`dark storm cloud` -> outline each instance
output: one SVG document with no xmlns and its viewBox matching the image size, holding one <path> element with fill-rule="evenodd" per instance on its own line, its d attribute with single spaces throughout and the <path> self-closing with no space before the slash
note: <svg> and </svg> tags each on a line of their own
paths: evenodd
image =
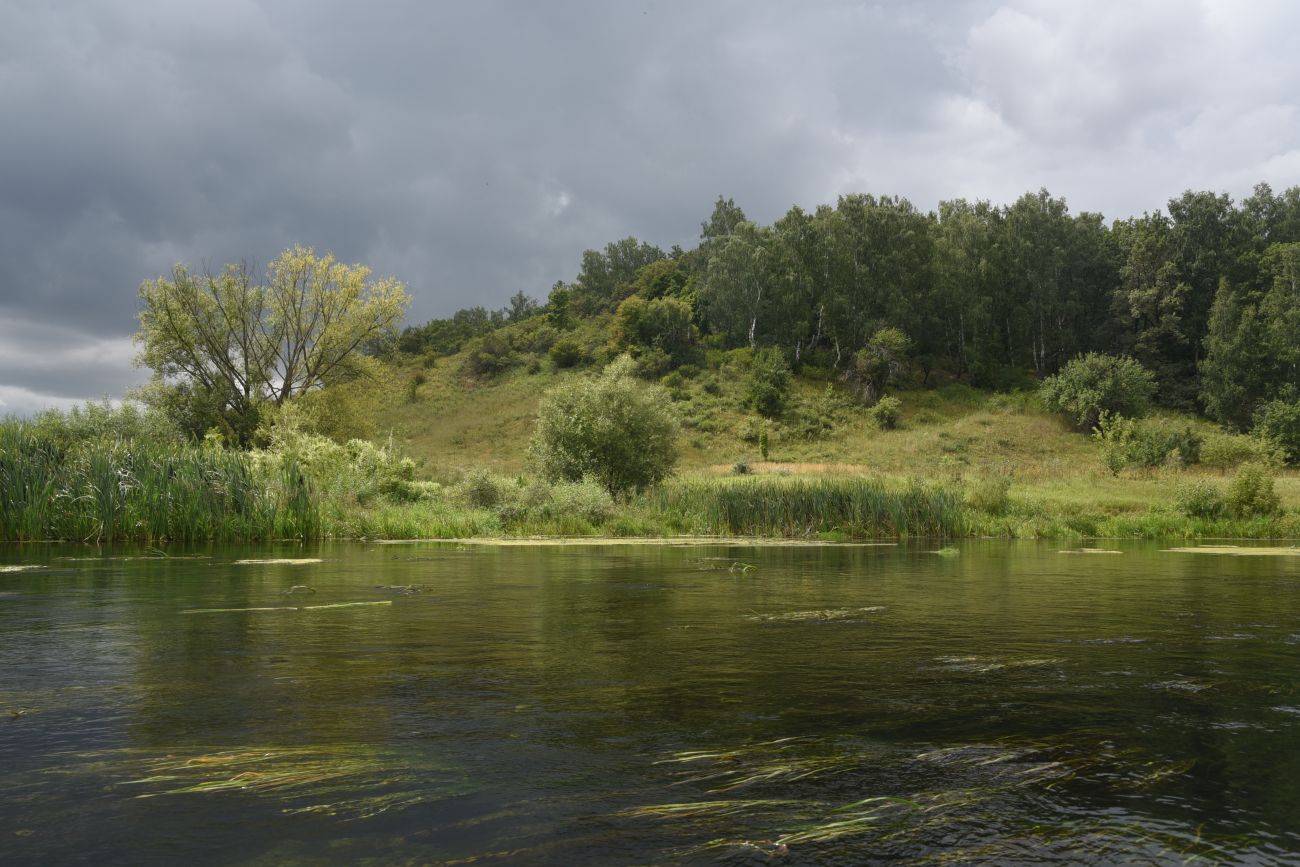
<svg viewBox="0 0 1300 867">
<path fill-rule="evenodd" d="M 178 263 L 265 262 L 288 244 L 303 242 L 406 280 L 415 299 L 409 319 L 419 321 L 471 304 L 498 306 L 517 289 L 542 297 L 555 279 L 572 279 L 582 250 L 630 234 L 664 246 L 692 243 L 717 194 L 732 196 L 758 221 L 772 221 L 793 203 L 809 206 L 860 190 L 908 195 L 923 209 L 956 195 L 1005 201 L 1043 184 L 1075 206 L 1118 216 L 1156 207 L 1189 186 L 1244 194 L 1257 179 L 1280 188 L 1300 182 L 1300 132 L 1294 99 L 1298 76 L 1287 42 L 1299 23 L 1289 4 L 1150 2 L 701 3 L 345 2 L 334 0 L 49 3 L 17 0 L 0 11 L 0 411 L 114 393 L 142 376 L 129 365 L 138 284 Z"/>
</svg>

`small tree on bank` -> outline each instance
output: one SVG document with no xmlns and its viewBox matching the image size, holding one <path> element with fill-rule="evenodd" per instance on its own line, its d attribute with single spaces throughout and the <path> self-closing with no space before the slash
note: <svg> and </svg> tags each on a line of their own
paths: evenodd
<svg viewBox="0 0 1300 867">
<path fill-rule="evenodd" d="M 137 363 L 155 371 L 155 383 L 144 394 L 146 400 L 194 417 L 193 422 L 220 429 L 229 440 L 247 446 L 264 405 L 280 406 L 293 397 L 357 375 L 357 359 L 366 345 L 392 334 L 410 300 L 402 284 L 394 279 L 371 280 L 368 267 L 340 263 L 330 255 L 319 257 L 308 247 L 295 247 L 283 252 L 269 267 L 266 282 L 258 282 L 243 265 L 230 265 L 218 273 L 195 274 L 179 264 L 171 275 L 141 284 Z"/>
<path fill-rule="evenodd" d="M 597 376 L 566 383 L 548 393 L 539 407 L 538 422 L 529 449 L 542 474 L 551 481 L 578 481 L 586 477 L 596 478 L 612 495 L 645 488 L 667 478 L 676 462 L 677 425 L 666 390 L 638 380 L 633 360 L 624 354 Z"/>
<path fill-rule="evenodd" d="M 1066 364 L 1059 373 L 1043 381 L 1039 392 L 1047 410 L 1064 415 L 1078 431 L 1089 432 L 1098 426 L 1103 411 L 1128 418 L 1138 418 L 1147 412 L 1155 387 L 1154 375 L 1131 357 L 1107 355 L 1093 352 L 1077 357 Z"/>
</svg>

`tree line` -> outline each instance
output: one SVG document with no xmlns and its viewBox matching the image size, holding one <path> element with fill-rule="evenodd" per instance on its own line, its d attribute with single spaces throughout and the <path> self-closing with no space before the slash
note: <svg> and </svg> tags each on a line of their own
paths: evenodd
<svg viewBox="0 0 1300 867">
<path fill-rule="evenodd" d="M 455 352 L 475 334 L 448 340 L 423 336 L 452 334 L 457 322 L 507 323 L 510 309 L 563 325 L 574 318 L 613 314 L 615 340 L 626 348 L 663 351 L 675 365 L 686 361 L 692 346 L 778 348 L 796 370 L 809 365 L 848 374 L 876 335 L 889 328 L 907 335 L 911 362 L 925 382 L 937 373 L 984 387 L 1011 388 L 1047 377 L 1080 353 L 1096 352 L 1133 357 L 1155 377 L 1157 404 L 1203 412 L 1235 428 L 1249 428 L 1262 408 L 1279 401 L 1295 403 L 1300 385 L 1300 187 L 1277 194 L 1265 183 L 1239 204 L 1220 192 L 1188 191 L 1153 212 L 1108 223 L 1100 213 L 1071 213 L 1065 200 L 1043 190 L 1025 194 L 1008 206 L 956 198 L 924 213 L 903 197 L 854 194 L 808 211 L 797 206 L 767 227 L 751 221 L 732 200 L 719 197 L 694 249 L 666 250 L 630 237 L 584 253 L 576 280 L 555 284 L 544 306 L 520 297 L 498 314 L 469 311 L 404 332 L 400 344 L 407 351 Z"/>
</svg>

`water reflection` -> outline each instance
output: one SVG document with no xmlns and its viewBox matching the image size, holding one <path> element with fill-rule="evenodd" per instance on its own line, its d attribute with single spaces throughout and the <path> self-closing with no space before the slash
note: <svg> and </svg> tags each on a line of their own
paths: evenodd
<svg viewBox="0 0 1300 867">
<path fill-rule="evenodd" d="M 195 559 L 152 559 L 55 548 L 5 548 L 2 564 L 49 567 L 0 574 L 0 860 L 17 864 L 88 859 L 108 863 L 311 863 L 368 859 L 425 863 L 866 862 L 901 858 L 933 862 L 1098 861 L 1292 863 L 1300 852 L 1300 712 L 1298 565 L 1280 558 L 1179 555 L 1152 545 L 1124 545 L 1119 556 L 1068 556 L 1056 545 L 967 543 L 956 557 L 935 556 L 930 547 L 501 547 L 337 545 L 187 552 Z M 321 564 L 242 564 L 236 560 L 317 558 Z"/>
</svg>

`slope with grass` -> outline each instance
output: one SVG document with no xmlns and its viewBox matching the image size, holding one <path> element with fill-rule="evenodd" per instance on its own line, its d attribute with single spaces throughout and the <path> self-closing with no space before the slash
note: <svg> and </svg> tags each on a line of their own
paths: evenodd
<svg viewBox="0 0 1300 867">
<path fill-rule="evenodd" d="M 1145 424 L 1192 430 L 1204 441 L 1211 464 L 1111 471 L 1096 439 L 1072 431 L 1064 421 L 1044 411 L 1030 392 L 986 393 L 958 383 L 896 391 L 902 405 L 896 430 L 881 430 L 841 383 L 824 375 L 794 376 L 786 408 L 777 419 L 764 419 L 745 403 L 745 352 L 711 353 L 709 366 L 663 377 L 682 422 L 681 457 L 677 477 L 655 498 L 621 504 L 613 523 L 569 522 L 572 532 L 611 532 L 628 535 L 680 532 L 749 532 L 745 521 L 719 523 L 681 506 L 709 499 L 706 511 L 716 516 L 735 485 L 759 485 L 759 498 L 771 495 L 784 502 L 788 482 L 870 479 L 899 494 L 916 482 L 953 492 L 963 502 L 964 520 L 921 521 L 913 531 L 926 535 L 942 525 L 942 534 L 1030 537 L 1218 537 L 1287 537 L 1300 534 L 1300 474 L 1278 469 L 1275 484 L 1283 512 L 1272 516 L 1193 515 L 1180 505 L 1181 491 L 1197 483 L 1224 492 L 1237 465 L 1252 453 L 1245 440 L 1189 415 L 1158 413 Z M 430 366 L 414 361 L 394 369 L 391 396 L 376 412 L 376 425 L 418 463 L 422 476 L 452 485 L 473 467 L 523 482 L 531 473 L 527 448 L 538 403 L 544 392 L 570 377 L 588 375 L 596 365 L 559 371 L 544 358 L 534 358 L 490 379 L 466 376 L 460 356 L 451 356 Z M 839 537 L 896 534 L 890 523 L 839 528 L 836 513 L 782 526 L 756 519 L 752 532 Z M 503 523 L 486 516 L 475 525 L 482 532 L 524 533 L 563 530 L 553 521 Z M 768 456 L 761 458 L 764 431 Z"/>
</svg>

